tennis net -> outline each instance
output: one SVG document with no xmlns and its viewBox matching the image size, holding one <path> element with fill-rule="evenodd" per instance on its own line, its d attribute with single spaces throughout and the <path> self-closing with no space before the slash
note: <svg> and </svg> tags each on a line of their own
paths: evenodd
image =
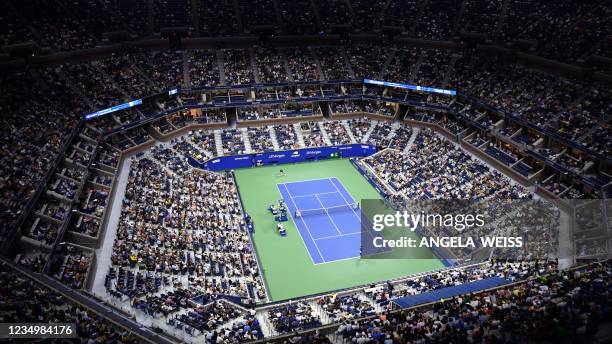
<svg viewBox="0 0 612 344">
<path fill-rule="evenodd" d="M 358 210 L 360 205 L 357 203 L 352 203 L 350 204 L 346 204 L 342 205 L 323 208 L 307 209 L 298 209 L 295 213 L 295 217 L 313 216 L 311 215 L 327 214 L 340 212 Z"/>
</svg>

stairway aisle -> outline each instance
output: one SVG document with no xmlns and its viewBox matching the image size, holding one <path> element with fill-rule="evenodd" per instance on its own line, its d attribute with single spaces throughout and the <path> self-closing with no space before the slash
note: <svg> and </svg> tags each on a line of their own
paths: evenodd
<svg viewBox="0 0 612 344">
<path fill-rule="evenodd" d="M 299 123 L 294 123 L 293 125 L 295 130 L 299 146 L 301 147 L 299 148 L 304 148 L 306 147 L 302 133 L 302 130 Z"/>
<path fill-rule="evenodd" d="M 345 120 L 340 123 L 345 127 L 345 128 L 349 137 L 351 141 L 351 143 L 358 143 L 354 136 L 348 123 L 349 122 Z"/>
<path fill-rule="evenodd" d="M 293 74 L 292 74 L 286 54 L 284 49 L 278 49 L 279 54 L 280 54 L 284 69 L 289 81 L 292 82 L 294 82 Z"/>
<path fill-rule="evenodd" d="M 390 140 L 394 138 L 396 134 L 395 135 L 396 130 L 400 127 L 400 124 L 396 122 L 394 122 L 391 126 L 391 130 L 387 136 L 386 138 Z"/>
<path fill-rule="evenodd" d="M 276 131 L 275 131 L 273 126 L 268 126 L 268 128 L 272 142 L 274 150 L 280 150 L 280 146 L 279 146 L 276 134 Z"/>
<path fill-rule="evenodd" d="M 367 131 L 363 136 L 360 143 L 367 143 L 372 133 L 378 122 L 376 121 L 372 121 L 370 126 Z"/>
<path fill-rule="evenodd" d="M 253 48 L 249 48 L 251 49 L 248 49 L 249 54 L 249 58 L 250 68 L 254 77 L 255 83 L 258 84 L 261 82 L 258 65 L 257 64 L 256 55 L 255 57 L 256 52 Z"/>
<path fill-rule="evenodd" d="M 222 130 L 218 129 L 214 131 L 215 143 L 217 154 L 217 156 L 224 156 L 223 147 L 221 135 L 221 131 Z"/>
<path fill-rule="evenodd" d="M 323 74 L 323 69 L 321 65 L 320 61 L 316 53 L 312 47 L 309 47 L 307 48 L 310 53 L 312 58 L 315 63 L 317 71 L 319 78 L 321 81 L 326 79 L 326 77 L 324 73 Z"/>
<path fill-rule="evenodd" d="M 330 142 L 329 136 L 323 125 L 324 122 L 318 122 L 317 125 L 319 126 L 324 142 L 328 145 L 332 145 L 331 140 Z"/>
<path fill-rule="evenodd" d="M 182 52 L 183 61 L 182 65 L 183 71 L 183 84 L 180 86 L 187 88 L 191 87 L 190 70 L 189 57 L 192 52 L 190 50 L 186 50 Z"/>
<path fill-rule="evenodd" d="M 255 317 L 258 321 L 261 328 L 262 332 L 266 338 L 274 337 L 274 336 L 278 335 L 277 331 L 275 331 L 267 316 L 266 311 L 258 311 L 255 316 Z"/>
<path fill-rule="evenodd" d="M 245 147 L 245 153 L 249 154 L 252 153 L 252 148 L 247 128 L 241 128 L 237 130 L 239 130 L 241 131 L 243 140 Z"/>
<path fill-rule="evenodd" d="M 419 128 L 414 127 L 412 131 L 412 134 L 406 146 L 403 151 L 403 153 L 406 153 L 410 151 L 415 140 L 420 130 Z"/>
<path fill-rule="evenodd" d="M 217 65 L 219 73 L 220 84 L 223 85 L 227 85 L 226 77 L 225 72 L 225 51 L 221 49 L 218 49 L 217 51 L 216 49 Z"/>
<path fill-rule="evenodd" d="M 346 51 L 347 50 L 341 49 L 341 56 L 343 60 L 349 74 L 352 79 L 356 79 L 357 78 L 351 64 L 350 59 L 347 54 Z"/>
</svg>

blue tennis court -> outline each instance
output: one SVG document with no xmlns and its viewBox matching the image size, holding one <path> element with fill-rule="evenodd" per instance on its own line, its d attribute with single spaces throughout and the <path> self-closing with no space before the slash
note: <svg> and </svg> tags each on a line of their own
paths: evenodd
<svg viewBox="0 0 612 344">
<path fill-rule="evenodd" d="M 356 202 L 337 178 L 327 178 L 313 180 L 276 184 L 283 198 L 310 255 L 314 263 L 318 264 L 359 257 L 361 240 L 361 221 L 360 210 L 355 206 Z"/>
</svg>

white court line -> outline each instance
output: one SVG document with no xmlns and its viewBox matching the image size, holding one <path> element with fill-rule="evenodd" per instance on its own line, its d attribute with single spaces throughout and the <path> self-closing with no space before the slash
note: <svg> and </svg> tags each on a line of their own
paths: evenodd
<svg viewBox="0 0 612 344">
<path fill-rule="evenodd" d="M 331 183 L 332 183 L 345 202 L 348 202 L 344 196 L 340 191 L 336 185 L 332 180 L 332 178 L 329 178 Z M 353 212 L 358 219 L 361 227 L 361 217 L 357 214 L 355 210 L 353 208 Z M 369 230 L 365 230 L 369 233 L 370 238 L 375 239 L 375 238 Z M 338 182 L 340 182 L 339 180 Z"/>
<path fill-rule="evenodd" d="M 332 260 L 334 261 L 326 262 L 325 264 L 338 262 L 341 261 L 352 260 L 362 257 L 359 255 L 357 256 L 349 257 L 340 259 Z"/>
<path fill-rule="evenodd" d="M 306 212 L 318 210 L 324 210 L 322 211 L 338 208 L 344 208 L 348 205 L 345 204 L 341 204 L 343 205 L 332 206 L 327 208 L 321 207 L 323 208 L 319 208 L 301 209 L 297 209 L 297 211 L 304 212 Z M 335 191 L 334 193 L 336 193 Z"/>
<path fill-rule="evenodd" d="M 359 234 L 362 232 L 353 232 L 351 233 L 350 233 L 338 235 L 323 237 L 315 239 L 316 240 L 320 240 L 333 238 L 337 238 L 347 236 Z"/>
<path fill-rule="evenodd" d="M 349 205 L 349 207 L 351 203 L 347 200 L 339 189 L 333 181 L 332 178 L 327 178 L 334 187 L 346 203 L 346 205 Z M 351 207 L 353 213 L 360 221 L 361 219 L 361 217 L 355 212 L 354 208 Z M 361 224 L 361 221 L 360 222 Z"/>
<path fill-rule="evenodd" d="M 309 197 L 315 195 L 313 196 L 321 195 L 332 194 L 339 193 L 336 191 L 330 191 L 332 192 L 327 192 L 319 193 L 309 194 L 296 196 L 292 196 L 292 198 L 296 198 Z"/>
<path fill-rule="evenodd" d="M 321 265 L 335 263 L 340 261 L 351 260 L 356 259 L 362 257 L 359 255 L 357 256 L 355 256 L 344 258 L 328 261 L 326 261 L 319 263 L 312 263 L 315 265 Z"/>
<path fill-rule="evenodd" d="M 290 211 L 288 211 L 289 215 L 289 216 L 294 223 L 299 234 L 302 240 L 303 244 L 305 248 L 308 253 L 309 258 L 310 257 L 313 264 L 314 265 L 322 264 L 325 262 L 321 263 L 318 263 L 314 262 L 314 260 L 311 254 L 310 255 L 310 251 L 307 246 L 301 232 L 297 226 L 297 222 L 293 218 Z M 277 186 L 277 190 L 278 188 L 279 192 L 283 198 L 282 193 L 280 190 L 279 185 L 284 185 L 284 183 L 278 183 Z"/>
<path fill-rule="evenodd" d="M 325 209 L 325 207 L 317 195 L 315 193 L 315 196 L 319 203 L 320 203 L 326 214 L 330 220 L 332 224 L 336 229 L 338 233 L 338 234 L 342 235 L 342 233 L 337 226 L 333 220 L 333 219 L 330 215 L 327 209 Z"/>
<path fill-rule="evenodd" d="M 292 201 L 297 211 L 297 206 L 293 200 L 294 196 L 292 196 L 286 184 L 292 184 L 306 182 L 311 181 L 315 181 L 326 180 L 332 184 L 337 191 L 336 193 L 340 193 L 346 203 L 346 200 L 342 194 L 333 182 L 331 178 L 320 178 L 316 179 L 311 179 L 292 182 L 281 183 L 277 184 L 277 189 L 279 185 L 283 185 Z M 312 235 L 308 227 L 304 222 L 303 218 L 301 218 L 315 246 L 319 254 L 324 261 L 321 263 L 315 263 L 311 255 L 311 259 L 314 265 L 328 264 L 340 261 L 348 260 L 352 260 L 361 257 L 361 255 L 329 261 L 325 261 L 315 241 L 320 239 L 313 239 Z M 362 232 L 361 231 L 347 234 L 340 236 L 354 235 Z M 310 253 L 306 244 L 302 237 L 302 240 L 307 251 Z M 296 223 L 291 214 L 290 215 L 295 224 Z M 298 228 L 299 235 L 302 236 L 301 231 L 300 232 Z M 355 212 L 354 208 L 353 210 L 354 214 Z M 359 219 L 361 217 L 357 216 Z"/>
<path fill-rule="evenodd" d="M 284 184 L 294 184 L 308 182 L 313 181 L 330 180 L 330 178 L 317 178 L 315 179 L 307 179 L 298 181 L 288 182 Z"/>
<path fill-rule="evenodd" d="M 361 234 L 361 231 L 343 234 L 340 231 L 340 235 L 336 236 L 331 236 L 315 239 L 315 246 L 316 244 L 316 240 L 326 239 L 330 238 L 339 237 L 343 237 L 353 235 Z M 340 195 L 346 203 L 350 206 L 350 203 L 348 203 L 345 197 L 332 180 L 332 178 L 325 178 L 326 180 L 332 184 L 337 191 L 334 193 L 339 193 Z M 329 263 L 341 261 L 357 259 L 357 258 L 361 258 L 361 254 L 356 256 L 339 259 L 328 262 Z M 326 212 L 327 214 L 330 219 L 336 228 L 337 230 L 338 228 L 337 227 L 331 218 L 331 217 L 327 211 Z M 352 209 L 353 213 L 357 215 L 354 209 Z M 323 207 L 324 207 L 320 200 L 317 198 Z M 356 217 L 360 220 L 359 216 Z"/>
<path fill-rule="evenodd" d="M 303 223 L 307 230 L 309 235 L 319 254 L 324 263 L 326 262 L 317 245 L 306 223 L 302 217 L 300 217 Z M 277 189 L 279 185 L 283 185 L 289 196 L 296 210 L 298 209 L 298 208 L 293 199 L 289 190 L 285 184 L 277 184 Z M 302 238 L 302 240 L 305 246 L 307 251 L 310 256 L 310 251 L 307 246 L 303 237 L 302 236 L 301 232 L 298 228 L 298 232 Z M 290 217 L 292 217 L 292 221 L 297 224 L 297 223 L 293 218 L 290 211 L 289 212 Z M 311 259 L 315 265 L 318 264 L 313 261 L 315 260 L 311 258 Z M 280 193 L 280 189 L 279 187 L 279 191 Z"/>
</svg>

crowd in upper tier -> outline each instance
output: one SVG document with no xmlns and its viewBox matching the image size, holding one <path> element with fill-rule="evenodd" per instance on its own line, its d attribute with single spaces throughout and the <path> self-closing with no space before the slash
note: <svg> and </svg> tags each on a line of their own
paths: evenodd
<svg viewBox="0 0 612 344">
<path fill-rule="evenodd" d="M 264 71 L 254 72 L 262 62 L 259 56 L 273 55 L 273 51 L 261 48 L 254 51 L 186 51 L 180 54 L 134 50 L 121 55 L 117 53 L 95 62 L 72 63 L 44 69 L 31 69 L 12 75 L 3 76 L 3 124 L 10 129 L 1 140 L 6 152 L 3 169 L 2 231 L 3 235 L 17 222 L 24 206 L 48 172 L 81 114 L 162 89 L 176 82 L 191 82 L 201 85 L 214 85 L 232 78 L 240 81 L 242 76 L 270 74 Z M 605 186 L 612 178 L 593 164 L 597 159 L 542 140 L 544 135 L 524 127 L 518 121 L 524 118 L 542 130 L 548 130 L 604 156 L 611 155 L 612 146 L 607 138 L 610 133 L 610 90 L 604 85 L 566 79 L 527 69 L 468 49 L 453 57 L 445 73 L 441 73 L 428 62 L 444 58 L 436 50 L 388 49 L 388 57 L 361 67 L 360 72 L 369 75 L 381 74 L 405 79 L 442 80 L 462 88 L 465 93 L 517 117 L 500 125 L 501 116 L 479 110 L 465 100 L 447 100 L 436 97 L 419 98 L 419 102 L 430 101 L 449 107 L 453 113 L 445 115 L 427 110 L 408 110 L 382 102 L 361 100 L 328 103 L 330 113 L 364 112 L 435 122 L 455 134 L 467 133 L 466 119 L 494 129 L 518 143 L 534 146 L 540 154 L 575 173 L 582 174 L 595 185 Z M 81 176 L 52 175 L 47 185 L 52 197 L 45 195 L 33 206 L 39 218 L 23 221 L 22 234 L 48 245 L 54 243 L 68 209 L 67 205 L 83 190 L 89 190 L 80 201 L 79 220 L 69 230 L 95 237 L 100 223 L 100 210 L 104 208 L 110 180 L 98 179 L 100 184 L 80 186 Z M 245 135 L 252 151 L 275 149 L 274 138 L 282 149 L 364 141 L 379 146 L 406 150 L 411 134 L 405 128 L 396 133 L 385 124 L 357 124 L 348 126 L 304 121 L 299 127 L 291 126 L 287 132 L 274 129 L 276 138 L 267 130 L 253 129 Z M 187 94 L 156 106 L 130 109 L 105 116 L 88 123 L 91 140 L 81 142 L 66 151 L 66 161 L 86 169 L 93 154 L 92 148 L 103 133 L 114 133 L 103 140 L 105 149 L 113 154 L 150 141 L 150 132 L 143 127 L 121 130 L 126 124 L 146 119 L 162 109 L 203 101 L 201 97 Z M 336 48 L 275 50 L 284 68 L 275 68 L 273 74 L 289 69 L 293 79 L 326 78 L 325 69 L 354 72 L 359 61 L 354 55 L 377 49 L 375 45 L 346 50 Z M 382 89 L 355 87 L 343 90 L 333 84 L 258 90 L 257 94 L 267 99 L 288 100 L 298 97 L 317 97 L 342 93 L 381 95 Z M 492 142 L 476 134 L 467 140 L 527 177 L 538 168 L 531 161 L 522 159 L 519 152 L 498 141 Z M 165 134 L 193 123 L 224 123 L 229 117 L 222 109 L 198 112 L 180 111 L 154 123 L 153 127 Z M 304 116 L 326 113 L 325 105 L 300 103 L 250 109 L 240 120 Z M 541 186 L 565 198 L 583 197 L 594 192 L 553 173 L 544 177 Z M 223 130 L 220 150 L 226 154 L 238 154 L 247 150 L 243 131 Z M 206 132 L 206 139 L 196 132 L 192 138 L 197 156 L 211 157 L 219 154 L 214 135 Z M 223 91 L 206 100 L 210 102 L 245 99 L 249 94 Z M 392 99 L 411 100 L 414 94 L 388 89 L 384 94 Z M 170 59 L 169 66 L 159 62 L 165 56 Z M 226 66 L 235 74 L 218 72 Z M 322 54 L 335 54 L 334 58 L 322 58 Z"/>
<path fill-rule="evenodd" d="M 58 125 L 67 126 L 81 114 L 182 85 L 200 86 L 260 82 L 273 82 L 347 78 L 381 75 L 390 80 L 432 85 L 448 84 L 497 108 L 532 123 L 542 130 L 547 130 L 603 156 L 610 155 L 612 149 L 606 138 L 611 131 L 607 113 L 611 112 L 610 91 L 606 85 L 562 78 L 526 69 L 493 56 L 487 56 L 472 49 L 460 50 L 451 55 L 439 50 L 408 48 L 387 49 L 385 56 L 377 54 L 383 47 L 370 44 L 349 47 L 345 49 L 332 47 L 305 49 L 288 48 L 284 49 L 228 50 L 209 51 L 189 50 L 181 52 L 132 50 L 113 54 L 93 63 L 70 63 L 54 68 L 31 70 L 5 78 L 4 83 L 12 85 L 3 95 L 5 104 L 20 104 L 19 99 L 40 98 L 39 102 L 29 102 L 27 107 L 8 109 L 7 113 L 22 118 L 22 114 L 41 113 L 36 106 L 45 106 L 45 113 L 68 117 Z M 177 98 L 158 103 L 159 108 L 132 109 L 106 116 L 97 120 L 96 126 L 107 131 L 151 116 L 158 111 L 203 101 L 198 96 L 185 94 Z M 382 90 L 374 88 L 342 90 L 331 86 L 302 86 L 298 88 L 285 87 L 256 91 L 257 97 L 269 100 L 280 100 L 298 97 L 316 97 L 356 92 L 379 96 Z M 392 99 L 439 103 L 461 113 L 479 115 L 477 111 L 467 111 L 465 102 L 449 102 L 447 97 L 427 97 L 389 89 L 385 94 Z M 141 144 L 144 134 L 135 130 L 112 137 L 114 147 L 124 149 L 130 146 L 130 141 Z M 255 116 L 240 117 L 260 119 L 298 115 L 287 107 L 278 110 L 254 109 Z M 215 104 L 230 101 L 250 100 L 249 94 L 220 93 L 206 100 Z M 33 124 L 28 123 L 23 129 L 24 141 L 35 141 L 42 131 L 32 130 Z M 163 126 L 162 132 L 184 125 L 186 116 L 172 116 L 167 119 L 173 124 Z M 332 112 L 355 111 L 353 102 L 333 103 Z M 385 104 L 376 104 L 374 110 L 378 113 L 392 117 L 397 110 Z M 476 118 L 467 116 L 488 127 L 495 124 L 490 116 Z M 199 116 L 202 124 L 218 120 L 208 114 Z M 375 54 L 381 58 L 363 63 L 364 54 Z M 273 70 L 262 68 L 269 64 L 273 64 Z M 38 86 L 32 89 L 27 88 L 31 83 Z M 458 129 L 451 126 L 451 131 L 458 133 Z M 42 164 L 45 160 L 37 159 L 37 164 Z M 369 103 L 364 109 L 371 112 Z M 49 146 L 54 140 L 46 140 Z"/>
<path fill-rule="evenodd" d="M 610 57 L 611 8 L 606 0 L 546 2 L 536 7 L 525 1 L 361 1 L 151 1 L 60 1 L 8 0 L 0 3 L 0 45 L 5 62 L 29 47 L 6 47 L 13 44 L 32 42 L 44 48 L 44 53 L 93 48 L 115 42 L 108 32 L 131 37 L 156 37 L 163 26 L 187 26 L 189 37 L 255 34 L 259 25 L 273 25 L 278 33 L 322 35 L 348 29 L 357 32 L 396 31 L 409 38 L 462 41 L 459 47 L 447 50 L 371 42 L 342 42 L 339 46 L 283 47 L 256 46 L 249 49 L 144 49 L 125 46 L 91 61 L 74 61 L 47 66 L 30 63 L 0 76 L 1 166 L 0 241 L 18 230 L 24 247 L 42 247 L 51 254 L 21 255 L 16 261 L 34 271 L 46 273 L 71 288 L 85 287 L 95 255 L 92 250 L 63 242 L 97 239 L 102 231 L 122 153 L 190 125 L 200 126 L 134 159 L 105 287 L 111 297 L 149 315 L 164 317 L 170 327 L 219 341 L 251 340 L 263 336 L 256 318 L 216 300 L 222 295 L 246 304 L 266 298 L 262 280 L 243 221 L 232 176 L 192 171 L 186 157 L 202 161 L 220 155 L 363 142 L 390 149 L 366 161 L 375 177 L 395 194 L 408 198 L 530 198 L 531 193 L 431 131 L 367 117 L 340 121 L 320 118 L 346 113 L 365 113 L 435 124 L 527 178 L 535 177 L 536 185 L 563 199 L 612 196 L 610 170 L 598 162 L 612 155 L 611 87 L 591 80 L 593 73 L 611 74 L 612 66 L 592 56 Z M 560 327 L 573 329 L 575 337 L 593 331 L 591 317 L 610 305 L 568 302 L 568 297 L 590 301 L 584 290 L 598 292 L 609 283 L 609 264 L 577 278 L 538 280 L 512 290 L 436 306 L 436 312 L 345 324 L 339 333 L 359 341 L 397 339 L 410 332 L 422 342 L 439 341 L 464 334 L 476 341 L 509 333 L 520 336 L 533 332 L 555 339 L 543 329 L 558 314 Z M 132 342 L 131 336 L 70 303 L 59 304 L 59 297 L 6 271 L 1 276 L 12 286 L 1 293 L 10 309 L 5 320 L 76 321 L 83 337 L 95 342 Z M 83 124 L 79 122 L 84 114 L 170 89 L 244 84 L 359 79 L 364 77 L 456 89 L 466 97 L 433 96 L 354 83 L 267 87 L 182 94 L 107 115 Z M 279 308 L 269 314 L 277 333 L 319 325 L 329 319 L 339 321 L 370 313 L 372 304 L 361 295 L 319 300 L 324 317 L 310 304 Z M 498 55 L 475 49 L 467 40 L 486 41 L 588 69 L 584 80 L 535 71 Z M 524 228 L 539 244 L 528 251 L 541 258 L 557 246 L 555 222 Z M 430 278 L 398 290 L 372 295 L 375 302 L 448 284 L 463 277 L 444 275 Z M 608 242 L 577 233 L 575 252 L 578 258 L 604 257 Z M 277 102 L 269 106 L 253 106 L 235 115 L 226 109 L 171 111 L 180 106 L 199 104 L 215 105 L 256 100 Z M 234 121 L 290 119 L 296 124 L 265 123 L 237 129 L 214 129 Z M 535 312 L 539 319 L 526 328 L 520 322 L 524 308 Z M 507 117 L 475 105 L 469 97 L 506 113 Z M 320 102 L 316 98 L 340 95 L 344 99 Z M 324 336 L 308 335 L 301 340 L 326 341 Z M 200 306 L 186 303 L 197 296 L 204 296 Z M 34 292 L 38 306 L 23 298 Z M 242 316 L 239 322 L 228 324 L 227 317 Z M 161 119 L 152 118 L 164 110 L 171 114 Z M 546 166 L 529 156 L 540 155 Z M 130 126 L 142 120 L 146 125 Z M 499 325 L 502 318 L 511 325 Z M 560 173 L 551 164 L 567 171 Z"/>
<path fill-rule="evenodd" d="M 309 34 L 335 32 L 341 25 L 355 32 L 372 32 L 389 25 L 408 37 L 432 40 L 452 40 L 461 35 L 471 34 L 503 45 L 507 45 L 553 59 L 576 64 L 584 63 L 591 55 L 610 56 L 609 41 L 612 13 L 606 0 L 584 2 L 567 0 L 543 4 L 534 8 L 533 4 L 523 1 L 513 1 L 505 6 L 503 1 L 470 0 L 463 3 L 443 0 L 425 2 L 396 0 L 371 2 L 361 1 L 337 1 L 327 2 L 319 1 L 296 4 L 290 1 L 279 1 L 278 6 L 270 0 L 242 1 L 236 7 L 230 2 L 211 4 L 183 1 L 158 1 L 149 6 L 144 2 L 123 3 L 108 1 L 86 1 L 66 4 L 53 1 L 41 4 L 32 0 L 24 1 L 11 0 L 2 4 L 0 10 L 3 15 L 0 46 L 32 41 L 55 50 L 71 50 L 89 48 L 110 43 L 104 33 L 124 30 L 138 37 L 154 36 L 163 27 L 171 26 L 188 27 L 187 35 L 210 37 L 255 33 L 260 25 L 272 26 L 277 32 L 291 34 Z"/>
</svg>

